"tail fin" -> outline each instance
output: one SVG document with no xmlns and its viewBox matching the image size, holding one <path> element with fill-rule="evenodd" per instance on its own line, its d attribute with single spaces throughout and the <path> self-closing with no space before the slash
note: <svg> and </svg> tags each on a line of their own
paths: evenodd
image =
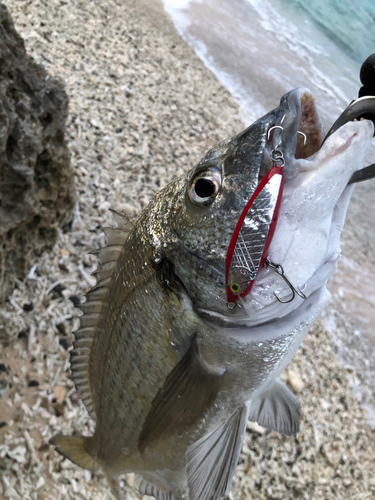
<svg viewBox="0 0 375 500">
<path fill-rule="evenodd" d="M 48 442 L 56 447 L 56 451 L 65 457 L 69 459 L 75 464 L 85 469 L 88 469 L 94 471 L 98 470 L 100 467 L 99 463 L 86 451 L 86 446 L 89 441 L 92 440 L 92 437 L 74 436 L 70 436 L 56 435 Z"/>
</svg>

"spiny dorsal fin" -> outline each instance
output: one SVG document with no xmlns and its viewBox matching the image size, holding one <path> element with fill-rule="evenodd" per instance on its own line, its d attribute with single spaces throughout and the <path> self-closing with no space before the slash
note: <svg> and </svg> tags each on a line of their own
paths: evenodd
<svg viewBox="0 0 375 500">
<path fill-rule="evenodd" d="M 78 390 L 80 391 L 82 400 L 91 416 L 95 419 L 95 414 L 89 377 L 89 361 L 92 343 L 100 316 L 104 300 L 107 294 L 113 272 L 122 249 L 133 225 L 126 215 L 110 210 L 114 216 L 118 226 L 117 228 L 102 228 L 107 238 L 107 245 L 97 251 L 91 252 L 99 257 L 100 263 L 99 268 L 92 274 L 96 277 L 97 283 L 86 295 L 86 302 L 78 306 L 84 314 L 80 319 L 81 322 L 80 327 L 75 333 L 75 337 L 74 348 L 71 352 L 71 367 L 74 381 Z"/>
<path fill-rule="evenodd" d="M 117 212 L 116 210 L 110 209 L 110 210 L 114 217 L 117 224 L 118 229 L 120 229 L 129 233 L 132 228 L 134 224 L 134 221 L 130 220 L 130 218 L 124 213 Z"/>
</svg>

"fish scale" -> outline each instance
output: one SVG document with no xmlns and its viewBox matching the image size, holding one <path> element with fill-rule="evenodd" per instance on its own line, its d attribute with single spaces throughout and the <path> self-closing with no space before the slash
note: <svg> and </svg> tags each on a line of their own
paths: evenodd
<svg viewBox="0 0 375 500">
<path fill-rule="evenodd" d="M 97 427 L 101 444 L 99 454 L 100 459 L 107 461 L 118 454 L 124 446 L 131 449 L 136 444 L 139 422 L 144 419 L 155 392 L 176 361 L 176 356 L 163 332 L 164 327 L 161 321 L 161 315 L 154 312 L 163 309 L 163 294 L 160 294 L 160 287 L 150 265 L 143 265 L 148 257 L 144 245 L 137 254 L 136 259 L 131 258 L 133 241 L 139 237 L 135 232 L 129 239 L 117 264 L 115 282 L 110 290 L 103 307 L 100 327 L 109 329 L 105 325 L 108 316 L 115 319 L 110 335 L 100 336 L 98 342 L 93 345 L 91 361 L 91 378 L 101 377 L 101 390 L 96 402 L 101 411 L 97 412 Z M 163 363 L 150 363 L 150 351 L 162 353 Z M 140 366 L 146 362 L 151 369 L 147 372 L 136 370 L 133 366 Z M 117 420 L 119 414 L 126 415 L 126 426 Z M 140 316 L 146 323 L 146 328 L 140 331 L 139 320 Z M 115 309 L 112 305 L 115 297 L 122 297 Z M 119 399 L 123 386 L 126 380 L 126 393 Z M 141 269 L 136 276 L 128 267 Z M 108 395 L 113 395 L 113 401 L 108 401 Z M 126 276 L 128 285 L 124 287 L 123 283 Z M 131 404 L 135 397 L 137 401 L 136 406 Z M 113 433 L 113 429 L 118 429 L 119 434 Z M 148 292 L 145 302 L 145 288 Z M 111 442 L 113 446 L 106 445 Z M 150 307 L 151 302 L 155 307 Z"/>
</svg>

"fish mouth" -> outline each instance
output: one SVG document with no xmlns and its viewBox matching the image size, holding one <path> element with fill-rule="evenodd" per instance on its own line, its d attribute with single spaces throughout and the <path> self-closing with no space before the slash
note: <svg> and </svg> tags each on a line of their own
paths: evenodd
<svg viewBox="0 0 375 500">
<path fill-rule="evenodd" d="M 283 96 L 280 102 L 276 120 L 269 125 L 268 131 L 266 137 L 266 142 L 259 174 L 259 182 L 273 166 L 272 153 L 275 149 L 282 151 L 285 162 L 284 173 L 285 182 L 288 182 L 299 174 L 299 169 L 295 160 L 308 159 L 318 152 L 323 143 L 324 137 L 324 133 L 322 124 L 316 104 L 315 99 L 309 90 L 304 88 L 297 88 Z"/>
<path fill-rule="evenodd" d="M 288 93 L 281 99 L 276 121 L 269 125 L 264 152 L 259 174 L 259 182 L 272 167 L 271 153 L 276 148 L 282 150 L 285 161 L 284 176 L 287 183 L 299 174 L 300 170 L 296 165 L 296 161 L 302 159 L 310 160 L 319 151 L 327 139 L 348 122 L 364 119 L 372 120 L 375 125 L 375 96 L 366 96 L 352 101 L 349 105 L 340 115 L 333 124 L 327 134 L 325 135 L 314 97 L 307 88 L 297 88 Z M 350 184 L 370 179 L 375 177 L 375 163 L 353 173 L 347 184 Z"/>
</svg>

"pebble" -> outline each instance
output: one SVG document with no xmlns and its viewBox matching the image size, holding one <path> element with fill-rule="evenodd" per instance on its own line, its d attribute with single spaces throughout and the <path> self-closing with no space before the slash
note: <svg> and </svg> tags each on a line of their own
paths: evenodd
<svg viewBox="0 0 375 500">
<path fill-rule="evenodd" d="M 53 408 L 57 417 L 63 416 L 65 408 L 64 404 L 60 403 L 54 403 L 53 406 Z"/>
<path fill-rule="evenodd" d="M 64 402 L 67 393 L 67 389 L 64 387 L 56 385 L 53 389 L 53 395 L 56 400 L 57 403 L 60 404 Z"/>
<path fill-rule="evenodd" d="M 34 308 L 34 306 L 32 302 L 28 303 L 26 303 L 22 306 L 24 311 L 29 312 L 33 310 Z"/>
<path fill-rule="evenodd" d="M 9 386 L 8 382 L 5 380 L 1 380 L 0 378 L 0 397 L 3 397 L 7 393 Z"/>
<path fill-rule="evenodd" d="M 78 306 L 81 302 L 81 301 L 80 297 L 79 297 L 75 295 L 71 295 L 69 298 L 69 299 L 73 304 L 74 306 Z"/>
<path fill-rule="evenodd" d="M 127 203 L 122 202 L 118 202 L 115 206 L 116 211 L 120 212 L 118 213 L 122 213 L 126 214 L 131 220 L 136 215 L 136 211 L 134 205 Z"/>
<path fill-rule="evenodd" d="M 60 338 L 59 340 L 59 344 L 66 350 L 68 350 L 70 346 L 70 344 L 66 338 Z"/>
<path fill-rule="evenodd" d="M 80 400 L 81 399 L 79 391 L 75 390 L 70 396 L 70 399 L 73 404 L 77 404 Z"/>
<path fill-rule="evenodd" d="M 135 474 L 133 473 L 128 473 L 130 474 L 126 474 L 125 478 L 126 482 L 130 488 L 134 487 L 135 483 Z"/>
<path fill-rule="evenodd" d="M 291 369 L 288 369 L 287 372 L 288 381 L 290 385 L 295 393 L 301 393 L 304 387 L 304 383 L 303 382 L 297 373 L 297 372 Z"/>
</svg>

